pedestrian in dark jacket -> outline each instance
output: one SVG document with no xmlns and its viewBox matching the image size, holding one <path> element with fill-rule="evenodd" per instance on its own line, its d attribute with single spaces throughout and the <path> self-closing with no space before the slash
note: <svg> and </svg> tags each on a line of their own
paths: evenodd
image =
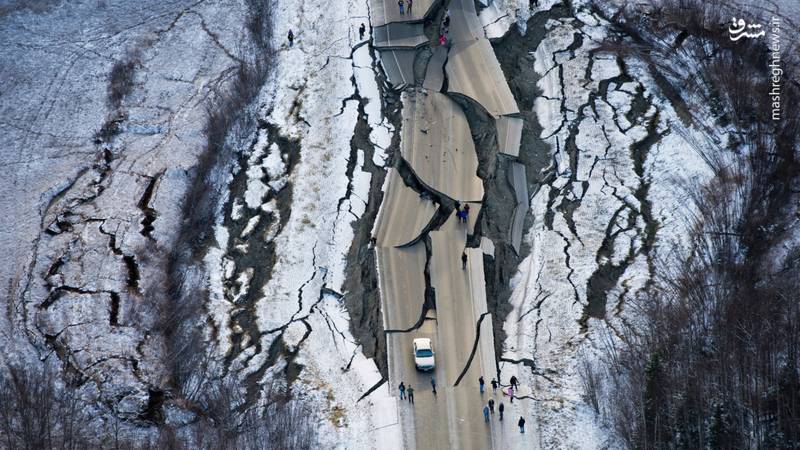
<svg viewBox="0 0 800 450">
<path fill-rule="evenodd" d="M 491 381 L 491 385 L 493 390 L 493 393 L 495 393 L 498 385 L 496 379 L 493 378 Z"/>
<path fill-rule="evenodd" d="M 401 382 L 399 386 L 400 400 L 405 399 L 405 396 L 406 388 L 404 384 L 404 382 Z"/>
<path fill-rule="evenodd" d="M 503 403 L 501 402 L 498 407 L 499 416 L 499 420 L 501 421 L 503 420 L 503 416 L 504 410 L 505 408 Z"/>
<path fill-rule="evenodd" d="M 457 215 L 456 213 L 458 220 L 462 223 L 466 223 L 469 210 L 469 205 L 465 205 L 463 209 L 459 207 L 457 210 Z"/>
<path fill-rule="evenodd" d="M 402 0 L 398 0 L 399 11 L 401 15 L 404 15 L 404 1 Z"/>
<path fill-rule="evenodd" d="M 518 385 L 518 381 L 516 377 L 514 376 L 513 375 L 510 379 L 510 383 L 514 390 L 517 390 Z"/>
<path fill-rule="evenodd" d="M 480 393 L 483 394 L 484 392 L 485 382 L 483 377 L 481 375 L 479 378 L 479 383 Z"/>
<path fill-rule="evenodd" d="M 524 431 L 525 419 L 521 416 L 518 422 L 518 425 L 520 429 L 520 433 L 524 433 Z"/>
<path fill-rule="evenodd" d="M 466 269 L 467 261 L 467 256 L 465 252 L 462 252 L 461 260 L 462 262 L 462 269 Z"/>
<path fill-rule="evenodd" d="M 412 12 L 413 0 L 408 0 L 407 3 L 408 4 L 407 9 L 408 14 L 412 14 Z"/>
<path fill-rule="evenodd" d="M 294 34 L 292 30 L 290 29 L 287 36 L 290 48 L 292 45 L 293 47 Z"/>
<path fill-rule="evenodd" d="M 359 39 L 362 40 L 364 39 L 364 35 L 366 30 L 365 26 L 362 22 L 359 28 Z"/>
<path fill-rule="evenodd" d="M 432 377 L 431 380 L 432 391 L 435 396 L 437 394 L 436 387 L 436 382 L 435 377 Z"/>
<path fill-rule="evenodd" d="M 414 402 L 414 391 L 413 387 L 409 385 L 409 386 L 407 389 L 407 394 L 408 400 L 412 405 Z"/>
<path fill-rule="evenodd" d="M 493 399 L 489 399 L 488 404 L 489 409 L 491 414 L 494 414 L 494 405 L 495 403 Z"/>
</svg>

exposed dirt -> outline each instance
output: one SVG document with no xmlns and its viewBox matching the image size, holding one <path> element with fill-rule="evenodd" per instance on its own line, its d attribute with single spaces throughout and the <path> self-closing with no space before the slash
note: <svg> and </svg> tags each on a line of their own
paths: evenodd
<svg viewBox="0 0 800 450">
<path fill-rule="evenodd" d="M 503 323 L 511 308 L 508 301 L 511 293 L 509 282 L 521 260 L 529 253 L 530 249 L 524 244 L 518 256 L 511 245 L 509 233 L 513 208 L 516 203 L 514 192 L 507 180 L 507 173 L 514 158 L 497 153 L 496 129 L 495 122 L 481 107 L 462 97 L 455 97 L 456 101 L 462 106 L 468 119 L 479 160 L 478 176 L 483 179 L 485 193 L 482 207 L 475 230 L 475 235 L 471 237 L 469 245 L 477 246 L 482 235 L 494 241 L 495 249 L 494 259 L 488 255 L 483 258 L 486 283 L 487 306 L 492 315 L 495 351 L 499 358 L 503 353 L 505 338 Z M 525 166 L 529 192 L 534 193 L 549 174 L 543 171 L 551 162 L 549 146 L 539 138 L 542 129 L 532 109 L 534 100 L 539 93 L 536 84 L 539 78 L 533 68 L 533 52 L 545 35 L 544 24 L 551 18 L 563 17 L 569 13 L 566 7 L 555 7 L 550 11 L 537 14 L 528 20 L 528 33 L 523 37 L 514 26 L 506 36 L 493 43 L 494 50 L 508 83 L 520 109 L 520 117 L 524 120 L 520 152 L 517 161 Z M 532 218 L 527 216 L 525 228 L 530 226 Z"/>
<path fill-rule="evenodd" d="M 374 248 L 370 243 L 372 229 L 383 198 L 382 188 L 386 174 L 386 169 L 373 164 L 374 145 L 369 140 L 370 128 L 364 113 L 364 100 L 359 97 L 359 117 L 351 143 L 351 149 L 361 149 L 365 155 L 363 169 L 372 175 L 365 213 L 354 224 L 354 238 L 347 256 L 347 275 L 344 285 L 344 302 L 350 316 L 350 331 L 361 347 L 366 357 L 373 357 L 384 379 L 388 376 L 386 345 L 381 308 Z M 388 159 L 385 167 L 392 167 L 399 154 L 399 132 L 402 122 L 400 110 L 401 105 L 399 92 L 390 90 L 387 86 L 385 75 L 382 71 L 376 69 L 376 77 L 382 93 L 382 111 L 398 132 L 393 136 L 390 147 L 387 149 Z"/>
<path fill-rule="evenodd" d="M 247 347 L 242 345 L 246 334 L 250 343 L 256 346 L 256 354 L 261 352 L 259 336 L 260 332 L 257 327 L 254 308 L 263 288 L 271 277 L 275 259 L 275 245 L 273 241 L 264 242 L 263 238 L 274 223 L 278 221 L 278 230 L 282 229 L 289 217 L 292 194 L 292 186 L 291 181 L 276 194 L 272 189 L 262 201 L 267 203 L 274 198 L 278 210 L 276 214 L 257 209 L 242 207 L 243 215 L 237 220 L 232 217 L 234 202 L 241 201 L 247 188 L 247 180 L 248 158 L 256 142 L 252 142 L 251 151 L 239 156 L 239 170 L 230 185 L 229 199 L 224 209 L 224 224 L 231 234 L 226 251 L 234 260 L 236 265 L 234 273 L 226 282 L 226 291 L 229 297 L 233 294 L 240 294 L 237 304 L 239 310 L 231 316 L 231 326 L 244 332 L 232 334 L 232 350 L 225 360 L 227 366 Z M 280 136 L 277 128 L 263 121 L 258 127 L 269 131 L 269 144 L 276 143 L 284 157 L 288 177 L 299 158 L 300 152 L 299 143 Z M 250 281 L 245 292 L 238 292 L 244 287 L 238 285 L 239 275 L 246 271 L 251 271 Z M 258 224 L 242 238 L 244 231 L 250 220 L 259 215 Z M 262 180 L 265 184 L 270 181 L 268 174 L 263 174 Z"/>
</svg>

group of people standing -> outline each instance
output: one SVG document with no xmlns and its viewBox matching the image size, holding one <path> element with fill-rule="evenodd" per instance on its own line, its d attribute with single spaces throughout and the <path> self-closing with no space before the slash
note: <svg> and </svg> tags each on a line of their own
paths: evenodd
<svg viewBox="0 0 800 450">
<path fill-rule="evenodd" d="M 407 388 L 402 380 L 398 388 L 401 401 L 402 400 L 407 399 L 409 403 L 414 404 L 414 389 L 410 384 Z M 430 381 L 431 386 L 433 395 L 435 396 L 437 395 L 436 386 L 436 382 L 435 377 L 432 377 Z"/>
<path fill-rule="evenodd" d="M 490 423 L 490 417 L 495 414 L 495 400 L 491 397 L 483 408 L 483 415 L 486 423 Z M 508 395 L 511 403 L 513 403 L 514 395 L 518 385 L 518 379 L 513 375 L 510 379 L 510 385 L 505 392 L 501 389 L 501 395 Z M 480 394 L 483 395 L 485 391 L 485 381 L 482 375 L 478 378 Z M 504 416 L 505 407 L 501 400 L 498 406 L 499 420 L 502 421 Z M 524 433 L 525 419 L 521 415 L 517 423 L 520 433 Z M 496 379 L 493 378 L 490 383 L 492 387 L 492 394 L 495 395 L 497 391 L 499 384 Z"/>
<path fill-rule="evenodd" d="M 406 387 L 405 383 L 401 381 L 398 387 L 400 400 L 407 400 L 410 404 L 414 405 L 414 388 L 410 385 Z M 494 398 L 490 398 L 483 408 L 483 415 L 486 423 L 490 423 L 490 417 L 495 414 L 495 402 Z M 510 403 L 513 403 L 515 392 L 518 386 L 518 379 L 513 375 L 510 379 L 510 386 L 504 392 L 501 387 L 501 395 L 508 395 L 510 399 Z M 498 405 L 497 410 L 499 417 L 499 422 L 504 420 L 505 405 L 502 401 Z M 483 376 L 480 376 L 478 380 L 481 397 L 485 391 L 485 381 Z M 520 433 L 524 433 L 525 421 L 524 417 L 520 416 L 517 425 L 519 427 Z M 490 383 L 492 387 L 492 395 L 496 394 L 499 384 L 497 380 L 493 378 Z M 437 396 L 435 377 L 431 377 L 430 381 L 433 395 Z"/>
<path fill-rule="evenodd" d="M 399 12 L 402 16 L 406 14 L 406 11 L 410 16 L 412 13 L 413 1 L 411 0 L 398 0 Z"/>
</svg>

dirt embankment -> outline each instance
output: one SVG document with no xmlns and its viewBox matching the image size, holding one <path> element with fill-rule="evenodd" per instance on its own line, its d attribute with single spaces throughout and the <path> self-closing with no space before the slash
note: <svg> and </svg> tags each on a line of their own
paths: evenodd
<svg viewBox="0 0 800 450">
<path fill-rule="evenodd" d="M 487 301 L 493 322 L 495 352 L 500 358 L 505 338 L 503 323 L 511 308 L 509 302 L 511 291 L 509 283 L 519 264 L 528 254 L 530 250 L 524 243 L 518 255 L 514 250 L 509 237 L 512 214 L 516 202 L 513 189 L 507 180 L 511 164 L 516 159 L 498 153 L 495 122 L 487 113 L 468 100 L 456 99 L 462 106 L 469 122 L 479 161 L 478 175 L 483 179 L 485 192 L 483 206 L 474 236 L 470 240 L 470 245 L 477 246 L 481 235 L 490 238 L 495 246 L 494 258 L 487 255 L 484 259 Z M 568 8 L 559 6 L 531 17 L 527 24 L 527 34 L 521 35 L 515 26 L 502 38 L 493 43 L 495 53 L 518 105 L 523 123 L 521 146 L 517 161 L 525 166 L 529 193 L 534 194 L 551 174 L 547 169 L 551 161 L 551 151 L 548 145 L 539 138 L 542 128 L 533 110 L 534 99 L 540 94 L 536 84 L 540 78 L 534 70 L 533 52 L 545 36 L 545 24 L 550 19 L 568 16 Z M 531 226 L 533 218 L 529 214 L 525 221 L 525 230 Z"/>
</svg>

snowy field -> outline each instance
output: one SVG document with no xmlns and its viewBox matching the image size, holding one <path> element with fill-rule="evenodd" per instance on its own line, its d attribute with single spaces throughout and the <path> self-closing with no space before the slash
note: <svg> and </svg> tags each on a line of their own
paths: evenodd
<svg viewBox="0 0 800 450">
<path fill-rule="evenodd" d="M 112 403 L 121 418 L 140 418 L 167 376 L 159 360 L 163 345 L 138 319 L 164 267 L 151 256 L 173 245 L 191 172 L 205 144 L 206 102 L 231 79 L 243 50 L 246 3 L 228 0 L 216 2 L 42 2 L 42 6 L 0 8 L 0 162 L 8 174 L 0 198 L 0 247 L 6 256 L 0 275 L 7 292 L 0 328 L 1 360 L 34 363 L 56 355 L 88 380 L 93 398 Z M 395 130 L 383 113 L 378 63 L 369 44 L 369 12 L 366 0 L 347 0 L 335 6 L 318 0 L 276 0 L 274 5 L 275 61 L 254 106 L 259 124 L 239 153 L 239 166 L 224 179 L 223 214 L 214 225 L 214 241 L 203 258 L 209 299 L 203 306 L 203 345 L 223 376 L 236 375 L 249 395 L 277 381 L 312 408 L 322 448 L 360 449 L 397 448 L 401 442 L 395 393 L 350 333 L 350 317 L 344 305 L 347 256 L 355 236 L 353 223 L 365 215 L 372 176 L 364 165 L 384 167 Z M 697 150 L 726 143 L 721 131 L 713 141 L 679 116 L 640 63 L 597 50 L 610 28 L 582 2 L 575 2 L 571 16 L 548 22 L 546 35 L 533 53 L 541 93 L 532 104 L 553 157 L 547 180 L 530 198 L 531 225 L 524 237 L 530 252 L 515 270 L 500 367 L 503 378 L 515 374 L 528 389 L 529 401 L 514 404 L 529 420 L 538 448 L 615 448 L 618 443 L 582 397 L 581 360 L 595 360 L 619 340 L 618 326 L 637 323 L 637 311 L 628 305 L 653 279 L 654 261 L 667 261 L 683 252 L 689 208 L 684 187 L 704 183 L 712 174 Z M 556 3 L 497 0 L 479 12 L 487 37 L 494 40 Z M 130 90 L 115 105 L 109 98 L 109 75 L 117 61 L 131 62 Z M 369 126 L 368 148 L 359 148 L 353 136 L 359 123 Z M 367 23 L 366 39 L 359 39 L 358 27 Z M 292 46 L 285 39 L 290 28 L 296 37 Z M 534 370 L 513 361 L 533 361 Z"/>
<path fill-rule="evenodd" d="M 289 351 L 298 351 L 292 362 L 304 366 L 291 388 L 296 396 L 314 406 L 322 448 L 376 448 L 378 442 L 398 442 L 394 402 L 385 383 L 365 398 L 360 398 L 383 379 L 372 360 L 365 358 L 349 331 L 349 317 L 340 298 L 345 278 L 345 258 L 353 238 L 353 224 L 365 211 L 371 175 L 363 170 L 366 149 L 350 149 L 359 111 L 359 102 L 363 102 L 365 120 L 371 128 L 370 140 L 374 148 L 373 162 L 381 167 L 384 163 L 383 149 L 389 145 L 393 128 L 381 115 L 381 103 L 369 46 L 357 36 L 360 23 L 368 23 L 366 2 L 350 1 L 344 7 L 330 10 L 318 2 L 284 1 L 274 17 L 278 55 L 273 74 L 262 96 L 261 115 L 281 137 L 299 142 L 299 159 L 289 175 L 274 137 L 262 129 L 248 162 L 246 191 L 241 199 L 233 199 L 241 208 L 276 212 L 275 200 L 263 201 L 271 190 L 276 196 L 289 182 L 292 190 L 291 208 L 279 229 L 256 237 L 275 244 L 275 261 L 269 280 L 258 294 L 252 310 L 260 336 L 245 336 L 248 343 L 230 366 L 243 375 L 264 373 L 258 382 L 268 384 L 288 363 L 281 357 L 269 368 L 268 350 L 279 338 Z M 237 311 L 236 300 L 225 294 L 234 258 L 222 251 L 233 237 L 221 225 L 219 249 L 207 262 L 213 274 L 212 290 L 216 293 L 211 307 L 219 329 L 229 328 L 229 316 Z M 230 353 L 230 335 L 242 330 L 228 330 L 219 344 L 222 353 Z M 284 36 L 291 28 L 296 36 L 293 46 L 289 46 Z M 255 340 L 259 341 L 261 352 L 256 352 Z M 246 226 L 242 233 L 246 236 L 252 227 Z"/>
<path fill-rule="evenodd" d="M 541 448 L 602 448 L 618 446 L 606 424 L 599 423 L 593 410 L 584 400 L 580 366 L 584 360 L 595 361 L 618 342 L 620 324 L 637 324 L 637 311 L 627 306 L 653 278 L 654 261 L 667 261 L 683 252 L 688 222 L 693 212 L 687 198 L 687 187 L 707 181 L 712 174 L 699 152 L 706 145 L 724 145 L 724 138 L 718 135 L 716 144 L 707 140 L 704 133 L 683 122 L 649 76 L 647 70 L 634 60 L 621 60 L 610 54 L 594 50 L 609 32 L 606 24 L 585 7 L 576 5 L 573 17 L 549 21 L 547 34 L 534 53 L 542 96 L 535 99 L 535 111 L 543 129 L 541 137 L 550 144 L 553 154 L 552 181 L 537 191 L 530 200 L 533 225 L 525 237 L 532 251 L 520 265 L 512 283 L 512 310 L 504 326 L 507 336 L 505 357 L 511 360 L 530 358 L 536 363 L 536 375 L 520 365 L 517 371 L 532 388 L 535 401 L 530 413 L 537 418 Z"/>
</svg>

